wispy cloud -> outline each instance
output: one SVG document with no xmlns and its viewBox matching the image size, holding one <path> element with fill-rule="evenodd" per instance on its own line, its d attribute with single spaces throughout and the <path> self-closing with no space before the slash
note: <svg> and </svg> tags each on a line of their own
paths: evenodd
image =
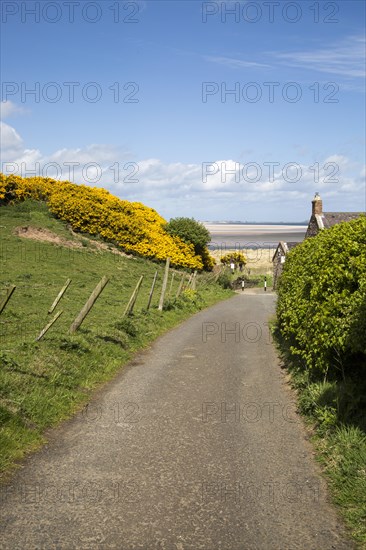
<svg viewBox="0 0 366 550">
<path fill-rule="evenodd" d="M 269 54 L 280 62 L 281 64 L 293 67 L 298 67 L 306 69 L 348 77 L 357 78 L 365 78 L 365 36 L 351 36 L 337 44 L 333 44 L 323 48 L 304 51 L 288 52 L 272 52 Z"/>
<path fill-rule="evenodd" d="M 341 76 L 351 80 L 365 78 L 365 36 L 350 36 L 340 42 L 327 45 L 320 48 L 289 52 L 274 51 L 268 52 L 257 52 L 261 59 L 260 61 L 247 60 L 240 57 L 220 56 L 206 55 L 202 56 L 205 61 L 218 64 L 233 69 L 273 69 L 277 66 L 298 68 L 303 69 Z M 348 85 L 348 89 L 354 89 L 354 83 Z M 268 63 L 262 61 L 265 57 Z"/>
<path fill-rule="evenodd" d="M 202 57 L 204 60 L 226 66 L 227 67 L 235 69 L 248 68 L 259 68 L 264 69 L 262 68 L 270 69 L 272 66 L 265 64 L 251 61 L 247 61 L 243 59 L 221 56 L 208 56 L 206 55 Z"/>
</svg>

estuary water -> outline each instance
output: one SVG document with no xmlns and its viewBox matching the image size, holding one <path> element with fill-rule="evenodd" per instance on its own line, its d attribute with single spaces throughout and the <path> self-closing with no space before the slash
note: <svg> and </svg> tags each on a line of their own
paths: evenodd
<svg viewBox="0 0 366 550">
<path fill-rule="evenodd" d="M 261 248 L 275 248 L 281 240 L 287 242 L 301 242 L 304 238 L 307 229 L 307 225 L 292 225 L 238 224 L 223 223 L 213 224 L 204 222 L 204 224 L 211 234 L 211 241 L 209 245 L 210 250 L 223 250 Z"/>
</svg>

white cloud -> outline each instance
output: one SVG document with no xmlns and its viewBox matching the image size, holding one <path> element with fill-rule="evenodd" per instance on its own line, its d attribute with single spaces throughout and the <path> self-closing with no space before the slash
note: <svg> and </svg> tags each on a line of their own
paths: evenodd
<svg viewBox="0 0 366 550">
<path fill-rule="evenodd" d="M 23 140 L 14 128 L 3 121 L 5 119 L 15 114 L 21 114 L 26 111 L 22 108 L 15 104 L 11 100 L 0 101 L 0 144 L 1 158 L 7 160 L 8 162 L 15 161 L 18 156 L 23 156 L 26 150 L 24 148 Z M 27 151 L 27 159 L 29 159 Z"/>
<path fill-rule="evenodd" d="M 113 147 L 103 144 L 92 144 L 84 148 L 80 148 L 70 149 L 64 148 L 56 151 L 48 157 L 48 162 L 68 163 L 77 162 L 84 165 L 88 163 L 97 162 L 103 164 L 108 164 L 114 162 L 119 152 Z"/>
<path fill-rule="evenodd" d="M 40 161 L 42 158 L 41 151 L 24 148 L 24 144 L 22 139 L 13 127 L 0 120 L 0 156 L 2 160 L 2 169 L 6 170 L 4 167 L 8 163 L 14 164 L 20 167 L 22 163 L 26 166 L 33 166 L 35 162 Z"/>
<path fill-rule="evenodd" d="M 18 114 L 22 114 L 26 112 L 24 108 L 20 106 L 17 105 L 10 100 L 0 101 L 0 119 L 3 120 L 13 115 Z"/>
<path fill-rule="evenodd" d="M 2 148 L 6 150 L 11 149 L 20 149 L 23 142 L 21 138 L 14 128 L 5 123 L 0 121 L 1 137 L 1 144 Z"/>
<path fill-rule="evenodd" d="M 364 167 L 343 155 L 335 154 L 308 165 L 300 161 L 292 163 L 278 161 L 279 165 L 272 164 L 272 168 L 253 159 L 246 158 L 246 164 L 229 158 L 203 163 L 165 163 L 156 158 L 145 159 L 133 163 L 130 153 L 104 144 L 92 144 L 84 148 L 60 149 L 49 155 L 43 155 L 38 149 L 26 149 L 21 138 L 14 128 L 2 122 L 2 163 L 1 171 L 28 176 L 34 172 L 40 175 L 106 188 L 119 197 L 153 206 L 164 215 L 168 205 L 176 211 L 176 215 L 187 215 L 187 209 L 192 208 L 192 214 L 202 219 L 211 217 L 209 212 L 219 211 L 221 205 L 227 213 L 223 219 L 233 216 L 240 219 L 236 211 L 242 212 L 240 205 L 246 204 L 261 209 L 260 205 L 271 204 L 274 209 L 276 205 L 305 203 L 318 190 L 324 199 L 331 198 L 339 202 L 339 209 L 353 201 L 354 205 L 345 209 L 354 210 L 360 209 L 364 196 L 365 183 L 361 173 Z M 247 205 L 247 218 L 252 213 Z M 318 170 L 313 169 L 317 164 Z"/>
</svg>

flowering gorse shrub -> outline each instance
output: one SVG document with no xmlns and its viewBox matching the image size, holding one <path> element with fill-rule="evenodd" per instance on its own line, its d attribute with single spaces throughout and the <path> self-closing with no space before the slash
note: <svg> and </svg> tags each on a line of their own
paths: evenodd
<svg viewBox="0 0 366 550">
<path fill-rule="evenodd" d="M 13 201 L 29 199 L 40 200 L 47 200 L 56 185 L 60 183 L 49 178 L 33 177 L 35 178 L 24 178 L 14 175 L 6 176 L 0 173 L 0 204 L 6 204 Z"/>
<path fill-rule="evenodd" d="M 0 204 L 29 199 L 46 201 L 51 212 L 58 218 L 70 224 L 73 230 L 100 236 L 105 240 L 113 242 L 128 252 L 134 253 L 149 258 L 163 260 L 170 256 L 172 265 L 193 269 L 203 270 L 203 259 L 195 253 L 193 244 L 186 243 L 177 236 L 170 235 L 165 231 L 166 221 L 153 209 L 147 207 L 141 203 L 122 200 L 114 196 L 106 190 L 101 188 L 94 188 L 65 181 L 61 182 L 47 178 L 36 177 L 32 178 L 22 178 L 14 175 L 6 176 L 0 173 Z"/>
<path fill-rule="evenodd" d="M 239 252 L 231 252 L 233 253 L 228 253 L 225 255 L 221 257 L 220 262 L 225 265 L 230 265 L 232 261 L 233 262 L 237 264 L 241 264 L 245 265 L 247 262 L 247 260 L 243 253 Z"/>
</svg>

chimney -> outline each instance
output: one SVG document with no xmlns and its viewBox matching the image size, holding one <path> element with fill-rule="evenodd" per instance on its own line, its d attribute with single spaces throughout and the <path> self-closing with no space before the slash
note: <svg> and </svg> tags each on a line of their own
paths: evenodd
<svg viewBox="0 0 366 550">
<path fill-rule="evenodd" d="M 320 197 L 318 192 L 316 192 L 316 193 L 313 200 L 312 201 L 312 215 L 322 215 L 322 202 L 321 197 Z"/>
</svg>

